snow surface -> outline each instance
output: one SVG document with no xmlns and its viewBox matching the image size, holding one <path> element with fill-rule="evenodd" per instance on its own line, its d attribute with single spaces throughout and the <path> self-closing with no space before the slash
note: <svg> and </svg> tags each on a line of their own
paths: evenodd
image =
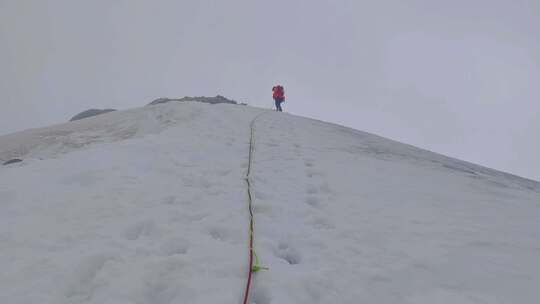
<svg viewBox="0 0 540 304">
<path fill-rule="evenodd" d="M 366 133 L 310 119 L 249 107 L 188 102 L 172 103 L 110 113 L 70 123 L 0 137 L 0 159 L 25 158 L 24 162 L 0 167 L 0 303 L 97 303 L 101 304 L 240 303 L 245 288 L 248 266 L 248 215 L 245 177 L 249 150 L 250 120 L 265 112 L 255 123 L 255 147 L 252 174 L 255 220 L 255 246 L 262 265 L 271 269 L 256 273 L 250 300 L 255 304 L 286 303 L 537 303 L 540 296 L 540 183 L 446 157 Z"/>
</svg>

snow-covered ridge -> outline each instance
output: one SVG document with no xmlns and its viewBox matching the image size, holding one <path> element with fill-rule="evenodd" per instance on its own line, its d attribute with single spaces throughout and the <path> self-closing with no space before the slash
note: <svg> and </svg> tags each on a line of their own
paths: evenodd
<svg viewBox="0 0 540 304">
<path fill-rule="evenodd" d="M 79 120 L 43 128 L 32 129 L 7 135 L 0 136 L 0 160 L 7 160 L 15 157 L 24 158 L 46 158 L 95 144 L 119 141 L 135 137 L 140 137 L 148 134 L 157 133 L 181 120 L 188 121 L 197 118 L 199 110 L 196 105 L 185 108 L 180 111 L 171 111 L 171 105 L 165 105 L 157 107 L 149 107 L 120 111 L 111 112 Z"/>
<path fill-rule="evenodd" d="M 486 179 L 495 184 L 502 183 L 505 185 L 514 184 L 529 190 L 540 191 L 540 182 L 475 164 L 443 155 L 413 146 L 368 133 L 337 125 L 334 126 L 346 133 L 350 133 L 358 138 L 365 138 L 353 149 L 362 154 L 371 155 L 376 158 L 392 160 L 401 159 L 416 162 L 420 165 L 427 166 L 440 166 L 443 171 L 451 170 L 475 179 Z M 329 125 L 329 123 L 320 121 L 320 123 Z"/>
<path fill-rule="evenodd" d="M 199 101 L 180 100 L 191 105 L 178 111 L 174 103 L 167 103 L 176 99 L 172 99 L 162 102 L 155 103 L 153 107 L 145 107 L 111 113 L 102 114 L 98 117 L 92 117 L 79 121 L 74 121 L 49 127 L 29 130 L 3 136 L 0 136 L 0 163 L 15 158 L 46 158 L 94 144 L 119 141 L 131 138 L 159 132 L 181 121 L 187 121 L 197 118 L 197 112 L 201 112 Z M 540 191 L 539 182 L 452 158 L 364 132 L 329 123 L 318 121 L 317 123 L 326 124 L 360 139 L 356 145 L 348 148 L 359 153 L 382 159 L 400 159 L 417 162 L 421 165 L 439 165 L 443 171 L 447 169 L 462 173 L 472 178 L 492 179 L 492 183 L 514 184 L 527 189 Z"/>
<path fill-rule="evenodd" d="M 540 183 L 446 157 L 349 128 L 286 114 L 244 106 L 182 102 L 109 113 L 79 121 L 0 137 L 0 160 L 19 157 L 26 160 L 0 169 L 0 303 L 131 303 L 240 303 L 245 286 L 248 263 L 248 215 L 245 179 L 249 150 L 250 124 L 255 117 L 263 113 L 255 123 L 252 177 L 256 253 L 267 270 L 256 273 L 250 303 L 264 304 L 313 303 L 535 303 L 540 283 L 540 221 Z"/>
</svg>

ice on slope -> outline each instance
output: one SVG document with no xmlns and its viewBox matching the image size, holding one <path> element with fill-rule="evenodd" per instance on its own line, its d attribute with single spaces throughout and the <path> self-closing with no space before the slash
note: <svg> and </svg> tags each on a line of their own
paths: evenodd
<svg viewBox="0 0 540 304">
<path fill-rule="evenodd" d="M 247 162 L 250 120 L 264 110 L 237 106 L 182 103 L 162 105 L 106 114 L 77 122 L 0 137 L 0 158 L 25 157 L 26 161 L 0 170 L 0 303 L 240 303 L 247 274 L 248 213 L 244 178 Z M 445 157 L 351 129 L 270 111 L 257 120 L 253 175 L 257 254 L 270 270 L 256 273 L 251 303 L 531 303 L 537 300 L 540 283 L 540 235 L 540 187 L 538 183 Z"/>
</svg>

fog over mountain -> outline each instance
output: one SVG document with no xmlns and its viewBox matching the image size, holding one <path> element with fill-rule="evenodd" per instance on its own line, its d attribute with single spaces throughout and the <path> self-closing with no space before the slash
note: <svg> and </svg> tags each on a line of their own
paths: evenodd
<svg viewBox="0 0 540 304">
<path fill-rule="evenodd" d="M 294 1 L 204 0 L 151 2 L 138 0 L 128 1 L 0 0 L 0 134 L 62 122 L 87 109 L 126 109 L 140 106 L 161 97 L 204 96 L 221 95 L 257 106 L 272 107 L 271 87 L 278 82 L 285 86 L 287 98 L 284 108 L 289 112 L 343 124 L 466 160 L 540 180 L 540 141 L 536 139 L 540 129 L 540 32 L 540 2 L 529 0 L 430 1 L 422 0 L 343 1 L 303 0 Z"/>
</svg>

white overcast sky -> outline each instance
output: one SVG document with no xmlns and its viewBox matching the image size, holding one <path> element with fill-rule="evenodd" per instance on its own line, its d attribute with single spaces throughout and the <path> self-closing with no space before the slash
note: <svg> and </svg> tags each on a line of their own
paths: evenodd
<svg viewBox="0 0 540 304">
<path fill-rule="evenodd" d="M 375 1 L 349 0 L 213 0 L 138 1 L 134 0 L 0 0 L 0 134 L 62 122 L 82 110 L 109 107 L 120 109 L 142 106 L 158 97 L 181 97 L 187 95 L 222 95 L 257 106 L 268 107 L 272 106 L 271 87 L 278 82 L 284 84 L 288 99 L 284 105 L 285 111 L 346 125 L 448 155 L 538 180 L 540 176 L 540 1 L 534 0 L 379 0 Z"/>
</svg>

